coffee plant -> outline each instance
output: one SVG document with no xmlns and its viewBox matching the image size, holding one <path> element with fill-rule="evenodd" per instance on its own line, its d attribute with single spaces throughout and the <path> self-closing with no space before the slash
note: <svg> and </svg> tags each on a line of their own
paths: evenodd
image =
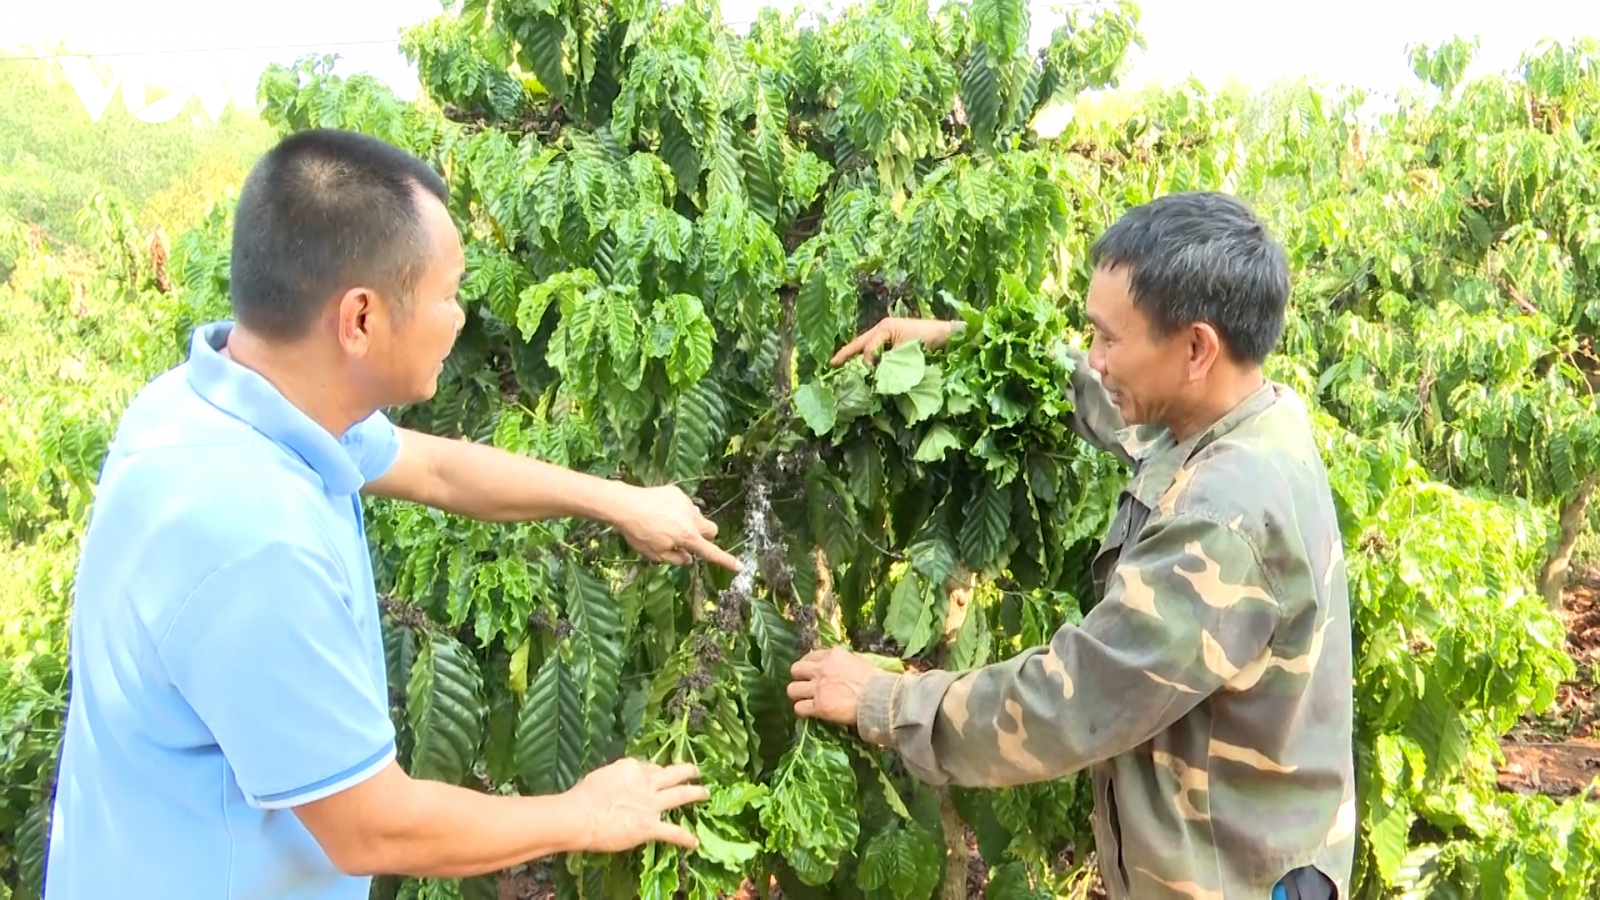
<svg viewBox="0 0 1600 900">
<path fill-rule="evenodd" d="M 744 571 L 644 564 L 618 536 L 590 522 L 481 523 L 402 503 L 368 500 L 401 762 L 414 775 L 501 793 L 556 793 L 618 755 L 699 764 L 712 799 L 674 815 L 701 844 L 553 861 L 561 897 L 722 897 L 742 889 L 800 897 L 968 897 L 972 841 L 989 898 L 1085 895 L 1093 876 L 1089 791 L 1080 776 L 1003 790 L 931 789 L 842 728 L 796 720 L 784 695 L 789 664 L 814 646 L 851 645 L 890 670 L 980 667 L 1041 643 L 1093 603 L 1086 566 L 1129 473 L 1069 428 L 1090 242 L 1129 206 L 1176 190 L 1229 189 L 1252 200 L 1290 250 L 1295 290 L 1288 331 L 1271 371 L 1308 400 L 1339 507 L 1354 604 L 1360 838 L 1353 896 L 1582 897 L 1600 889 L 1600 815 L 1592 805 L 1496 793 L 1496 741 L 1522 714 L 1544 708 L 1571 670 L 1558 621 L 1542 599 L 1600 469 L 1594 403 L 1600 54 L 1584 45 L 1539 48 L 1520 75 L 1459 84 L 1470 48 L 1458 42 L 1412 55 L 1425 86 L 1374 125 L 1350 98 L 1297 87 L 1248 99 L 1183 84 L 1141 95 L 1128 117 L 1076 117 L 1048 138 L 1033 127 L 1057 103 L 1114 83 L 1126 50 L 1141 42 L 1131 2 L 1074 11 L 1037 53 L 1021 0 L 921 4 L 870 0 L 808 27 L 771 9 L 736 36 L 711 2 L 465 1 L 404 35 L 428 96 L 406 104 L 369 76 L 335 77 L 329 57 L 269 68 L 259 86 L 266 117 L 282 131 L 335 126 L 377 135 L 426 159 L 445 176 L 470 267 L 460 298 L 469 318 L 432 401 L 394 413 L 400 423 L 638 484 L 678 484 L 699 500 Z M 223 197 L 205 223 L 173 241 L 172 292 L 141 290 L 174 354 L 197 322 L 226 317 L 231 202 Z M 962 319 L 966 331 L 939 352 L 914 344 L 834 367 L 830 357 L 856 333 L 889 314 Z M 0 757 L 0 773 L 21 772 L 0 821 L 18 860 L 42 860 L 48 776 Z M 375 879 L 374 897 L 494 897 L 494 879 Z M 145 278 L 114 235 L 104 253 L 121 282 Z M 82 451 L 97 460 L 110 433 L 93 432 Z M 23 510 L 7 526 L 35 529 L 39 514 Z M 51 503 L 27 474 L 20 495 Z M 30 699 L 0 692 L 0 715 Z"/>
<path fill-rule="evenodd" d="M 1351 114 L 1359 94 L 1330 103 L 1307 91 L 1292 92 L 1262 136 L 1265 165 L 1250 166 L 1244 178 L 1272 198 L 1261 202 L 1303 269 L 1299 288 L 1310 320 L 1303 349 L 1319 372 L 1317 390 L 1344 421 L 1364 434 L 1392 425 L 1432 473 L 1448 482 L 1557 505 L 1561 531 L 1540 573 L 1540 590 L 1555 605 L 1600 469 L 1600 357 L 1595 347 L 1600 321 L 1600 43 L 1540 46 L 1524 58 L 1519 79 L 1495 76 L 1460 84 L 1474 45 L 1457 39 L 1435 48 L 1415 47 L 1411 59 L 1429 102 L 1406 103 L 1382 120 L 1381 139 L 1369 140 L 1369 128 Z"/>
<path fill-rule="evenodd" d="M 468 325 L 436 399 L 403 420 L 637 483 L 675 483 L 697 495 L 748 564 L 739 577 L 642 565 L 613 537 L 581 523 L 486 526 L 411 507 L 378 505 L 372 533 L 393 598 L 390 676 L 414 774 L 540 792 L 565 790 L 587 769 L 621 754 L 700 764 L 714 799 L 682 816 L 702 842 L 694 855 L 656 847 L 621 859 L 569 859 L 561 872 L 581 894 L 718 896 L 773 873 L 788 892 L 853 890 L 914 896 L 965 891 L 965 847 L 954 797 L 920 788 L 838 729 L 795 722 L 782 693 L 790 663 L 813 646 L 847 642 L 921 665 L 977 666 L 1043 639 L 1086 593 L 1085 562 L 1121 483 L 1116 461 L 1081 444 L 1069 430 L 1072 320 L 1041 285 L 1070 277 L 1055 238 L 1073 226 L 1067 161 L 1027 137 L 1027 121 L 1056 95 L 1103 83 L 1134 32 L 1130 8 L 1063 29 L 1045 53 L 1029 54 L 1021 4 L 980 4 L 929 15 L 906 5 L 863 8 L 824 28 L 802 31 L 768 11 L 743 41 L 718 28 L 714 9 L 468 7 L 413 31 L 407 43 L 441 112 L 399 105 L 368 81 L 333 79 L 316 60 L 262 79 L 268 109 L 287 129 L 329 124 L 372 130 L 439 164 L 469 243 Z M 972 337 L 940 358 L 902 347 L 874 367 L 825 363 L 859 328 L 905 307 L 969 318 Z M 1036 883 L 1060 848 L 1083 845 L 1083 801 L 1071 781 L 1036 798 L 1057 805 L 1054 833 L 1027 829 L 1029 791 L 1016 791 L 1004 809 L 1019 846 L 993 863 L 1013 866 L 1018 887 Z"/>
</svg>

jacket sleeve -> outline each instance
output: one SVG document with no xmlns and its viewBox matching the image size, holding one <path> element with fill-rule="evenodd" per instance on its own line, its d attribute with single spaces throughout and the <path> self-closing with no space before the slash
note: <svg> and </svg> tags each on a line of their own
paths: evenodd
<svg viewBox="0 0 1600 900">
<path fill-rule="evenodd" d="M 1128 448 L 1119 436 L 1126 426 L 1121 414 L 1112 401 L 1099 376 L 1088 363 L 1087 353 L 1077 348 L 1069 347 L 1067 351 L 1075 365 L 1071 378 L 1074 411 L 1070 418 L 1070 427 L 1087 442 L 1118 457 L 1125 465 L 1132 466 L 1133 460 Z"/>
<path fill-rule="evenodd" d="M 1228 682 L 1251 683 L 1265 670 L 1279 616 L 1273 588 L 1252 543 L 1226 523 L 1186 513 L 1151 523 L 1108 580 L 1107 595 L 1078 626 L 1062 625 L 1047 646 L 1028 649 L 1011 659 L 970 671 L 877 676 L 864 692 L 856 723 L 864 739 L 896 748 L 910 771 L 928 783 L 994 788 L 1061 777 L 1143 744 Z"/>
</svg>

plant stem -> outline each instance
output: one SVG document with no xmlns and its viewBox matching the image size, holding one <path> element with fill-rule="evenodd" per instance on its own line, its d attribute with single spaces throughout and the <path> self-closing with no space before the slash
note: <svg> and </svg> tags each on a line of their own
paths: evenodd
<svg viewBox="0 0 1600 900">
<path fill-rule="evenodd" d="M 1540 572 L 1539 589 L 1550 607 L 1557 610 L 1561 607 L 1562 595 L 1570 568 L 1571 558 L 1582 529 L 1590 502 L 1600 478 L 1600 472 L 1590 472 L 1582 481 L 1575 495 L 1562 504 L 1559 522 L 1559 534 L 1556 546 Z"/>
<path fill-rule="evenodd" d="M 942 895 L 944 900 L 965 900 L 967 888 L 966 879 L 971 860 L 966 840 L 966 825 L 953 805 L 948 787 L 941 786 L 933 790 L 939 801 L 939 817 L 945 845 L 945 871 Z M 942 637 L 939 643 L 938 664 L 947 667 L 951 662 L 951 653 L 956 639 L 971 609 L 971 601 L 976 579 L 974 573 L 961 568 L 948 579 L 944 586 L 947 593 L 947 610 Z"/>
</svg>

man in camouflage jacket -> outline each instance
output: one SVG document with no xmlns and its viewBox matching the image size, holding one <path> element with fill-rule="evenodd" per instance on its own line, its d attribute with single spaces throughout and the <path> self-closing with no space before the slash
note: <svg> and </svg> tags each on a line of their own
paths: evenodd
<svg viewBox="0 0 1600 900">
<path fill-rule="evenodd" d="M 972 671 L 891 675 L 844 649 L 818 650 L 795 664 L 789 693 L 798 714 L 855 725 L 864 739 L 895 748 L 911 771 L 928 783 L 994 787 L 1054 779 L 1089 767 L 1093 775 L 1098 865 L 1111 898 L 1215 900 L 1348 897 L 1357 825 L 1353 770 L 1350 614 L 1340 534 L 1333 501 L 1305 408 L 1295 394 L 1265 378 L 1260 365 L 1280 337 L 1289 290 L 1285 255 L 1248 208 L 1224 194 L 1183 194 L 1160 199 L 1130 211 L 1095 244 L 1087 313 L 1095 334 L 1073 377 L 1076 433 L 1127 462 L 1134 473 L 1092 566 L 1098 602 L 1078 625 L 1062 625 L 1047 645 Z M 912 339 L 937 348 L 959 329 L 953 323 L 887 318 L 840 351 L 834 362 Z"/>
</svg>

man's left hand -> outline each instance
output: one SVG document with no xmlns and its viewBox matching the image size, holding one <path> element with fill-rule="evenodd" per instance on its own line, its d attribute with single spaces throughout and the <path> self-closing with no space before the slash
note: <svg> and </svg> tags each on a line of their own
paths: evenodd
<svg viewBox="0 0 1600 900">
<path fill-rule="evenodd" d="M 852 727 L 856 726 L 860 700 L 868 684 L 883 670 L 867 659 L 840 647 L 814 650 L 791 666 L 792 680 L 787 689 L 788 697 L 793 701 L 796 715 L 815 718 Z"/>
<path fill-rule="evenodd" d="M 738 560 L 711 541 L 719 533 L 716 524 L 702 514 L 690 497 L 677 487 L 668 485 L 648 488 L 629 486 L 614 515 L 614 524 L 635 550 L 648 559 L 684 565 L 699 557 L 737 573 L 742 567 Z"/>
</svg>

